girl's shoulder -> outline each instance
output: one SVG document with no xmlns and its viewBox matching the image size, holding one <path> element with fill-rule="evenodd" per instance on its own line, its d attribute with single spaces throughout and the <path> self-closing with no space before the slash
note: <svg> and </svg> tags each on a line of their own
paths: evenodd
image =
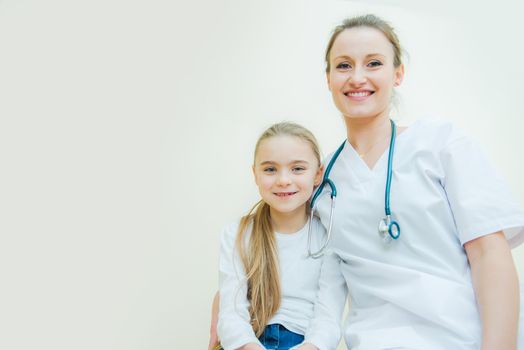
<svg viewBox="0 0 524 350">
<path fill-rule="evenodd" d="M 228 224 L 223 228 L 222 235 L 228 237 L 235 237 L 238 230 L 238 228 L 240 224 L 240 220 L 238 220 Z"/>
<path fill-rule="evenodd" d="M 242 218 L 239 219 L 225 226 L 222 231 L 221 238 L 222 241 L 231 242 L 235 242 L 238 236 L 240 225 L 241 227 Z M 246 233 L 244 237 L 247 240 L 251 231 L 251 222 L 248 222 L 248 223 L 245 228 Z"/>
</svg>

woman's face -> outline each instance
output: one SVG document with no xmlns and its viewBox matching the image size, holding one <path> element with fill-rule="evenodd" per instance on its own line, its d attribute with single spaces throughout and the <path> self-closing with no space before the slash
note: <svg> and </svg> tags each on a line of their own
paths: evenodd
<svg viewBox="0 0 524 350">
<path fill-rule="evenodd" d="M 328 83 L 335 105 L 346 118 L 365 118 L 389 115 L 389 106 L 394 86 L 400 85 L 404 72 L 402 65 L 396 68 L 394 66 L 394 53 L 393 46 L 381 31 L 370 27 L 357 27 L 342 31 L 338 36 L 333 44 L 329 57 L 331 69 L 327 74 Z"/>
</svg>

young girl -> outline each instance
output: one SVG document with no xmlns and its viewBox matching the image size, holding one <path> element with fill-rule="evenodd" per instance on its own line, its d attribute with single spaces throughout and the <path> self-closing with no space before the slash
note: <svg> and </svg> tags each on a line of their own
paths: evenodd
<svg viewBox="0 0 524 350">
<path fill-rule="evenodd" d="M 218 325 L 218 337 L 224 350 L 240 349 L 245 350 L 273 349 L 285 350 L 303 342 L 305 333 L 310 343 L 321 344 L 325 341 L 337 343 L 340 334 L 338 324 L 328 326 L 326 330 L 308 330 L 309 320 L 313 316 L 323 259 L 316 259 L 307 256 L 308 246 L 308 228 L 311 224 L 311 249 L 316 251 L 323 243 L 325 231 L 317 219 L 309 223 L 308 202 L 314 188 L 321 181 L 322 171 L 319 148 L 312 133 L 295 123 L 280 123 L 272 126 L 261 135 L 255 147 L 253 174 L 262 199 L 240 221 L 227 227 L 222 234 L 219 266 L 220 306 Z M 328 271 L 338 271 L 331 267 Z M 341 290 L 346 287 L 341 283 Z"/>
</svg>

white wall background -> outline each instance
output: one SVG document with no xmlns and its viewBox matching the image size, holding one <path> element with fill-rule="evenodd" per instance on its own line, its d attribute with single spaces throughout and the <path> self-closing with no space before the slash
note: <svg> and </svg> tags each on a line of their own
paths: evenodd
<svg viewBox="0 0 524 350">
<path fill-rule="evenodd" d="M 524 205 L 523 116 L 524 48 L 521 21 L 524 6 L 518 1 L 436 1 L 232 0 L 191 2 L 120 0 L 65 1 L 0 0 L 0 349 L 205 349 L 207 344 L 210 302 L 217 285 L 218 236 L 223 226 L 245 212 L 258 196 L 249 171 L 255 137 L 269 124 L 285 119 L 302 123 L 316 132 L 326 155 L 344 138 L 343 124 L 331 102 L 323 74 L 323 51 L 332 27 L 344 17 L 371 11 L 393 22 L 409 55 L 399 114 L 405 123 L 426 115 L 450 119 L 474 136 L 506 177 L 520 203 Z M 514 251 L 521 278 L 524 272 L 524 247 Z"/>
</svg>

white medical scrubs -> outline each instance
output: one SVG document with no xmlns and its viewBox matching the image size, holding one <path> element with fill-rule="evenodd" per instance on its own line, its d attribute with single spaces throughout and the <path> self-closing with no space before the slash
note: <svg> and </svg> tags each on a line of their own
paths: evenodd
<svg viewBox="0 0 524 350">
<path fill-rule="evenodd" d="M 524 240 L 524 215 L 503 181 L 483 154 L 473 142 L 447 122 L 420 120 L 397 136 L 394 156 L 390 203 L 393 217 L 401 227 L 400 239 L 386 245 L 378 231 L 379 220 L 384 217 L 384 200 L 388 155 L 386 151 L 371 170 L 347 142 L 330 174 L 338 190 L 330 249 L 341 261 L 340 270 L 349 288 L 350 310 L 345 326 L 345 340 L 349 349 L 359 350 L 382 349 L 422 349 L 426 350 L 479 349 L 481 337 L 480 318 L 472 285 L 470 269 L 463 244 L 478 237 L 502 230 L 511 246 L 515 247 Z M 318 201 L 318 212 L 323 223 L 327 227 L 331 202 L 327 193 Z M 328 304 L 329 293 L 319 293 Z M 337 285 L 337 280 L 327 282 Z"/>
</svg>

